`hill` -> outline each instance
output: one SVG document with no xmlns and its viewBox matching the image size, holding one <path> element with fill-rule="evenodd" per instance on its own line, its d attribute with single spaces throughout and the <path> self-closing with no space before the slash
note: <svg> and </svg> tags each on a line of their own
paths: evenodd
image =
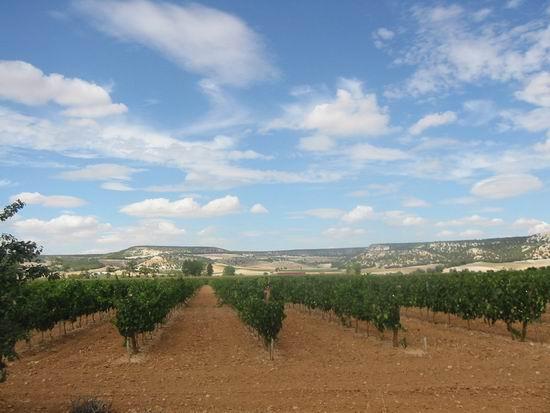
<svg viewBox="0 0 550 413">
<path fill-rule="evenodd" d="M 392 268 L 434 264 L 440 264 L 447 267 L 467 264 L 480 261 L 497 263 L 550 258 L 550 234 L 539 234 L 531 236 L 498 238 L 479 240 L 445 241 L 438 242 L 374 244 L 354 258 L 365 267 Z"/>
</svg>

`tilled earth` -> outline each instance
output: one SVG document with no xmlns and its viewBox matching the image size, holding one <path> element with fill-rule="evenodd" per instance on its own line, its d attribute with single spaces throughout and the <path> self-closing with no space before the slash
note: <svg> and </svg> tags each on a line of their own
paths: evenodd
<svg viewBox="0 0 550 413">
<path fill-rule="evenodd" d="M 129 362 L 119 334 L 111 323 L 104 321 L 55 339 L 43 348 L 23 352 L 21 359 L 10 365 L 8 382 L 0 385 L 0 412 L 67 412 L 70 401 L 82 396 L 94 396 L 111 402 L 117 412 L 292 412 L 296 411 L 339 412 L 550 412 L 550 345 L 537 342 L 520 343 L 500 334 L 446 325 L 442 314 L 438 325 L 421 319 L 421 314 L 412 313 L 404 317 L 406 347 L 392 348 L 390 335 L 382 340 L 375 334 L 366 335 L 366 325 L 361 324 L 358 333 L 326 318 L 289 307 L 282 332 L 276 346 L 275 360 L 271 362 L 261 342 L 244 326 L 230 307 L 218 306 L 211 287 L 205 286 L 143 349 L 141 353 Z"/>
</svg>

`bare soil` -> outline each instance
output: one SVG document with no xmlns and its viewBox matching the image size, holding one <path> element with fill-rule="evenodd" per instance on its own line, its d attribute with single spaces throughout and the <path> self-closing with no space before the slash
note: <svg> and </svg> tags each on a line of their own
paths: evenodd
<svg viewBox="0 0 550 413">
<path fill-rule="evenodd" d="M 432 323 L 415 317 L 405 318 L 407 348 L 392 348 L 389 335 L 382 341 L 376 333 L 366 338 L 366 324 L 361 324 L 358 333 L 314 314 L 289 308 L 276 349 L 275 360 L 271 361 L 261 343 L 241 322 L 231 308 L 217 305 L 212 289 L 208 286 L 202 288 L 187 308 L 180 311 L 132 361 L 128 361 L 121 339 L 113 325 L 106 320 L 55 340 L 41 349 L 24 352 L 21 359 L 10 365 L 8 381 L 0 386 L 0 412 L 67 412 L 70 401 L 81 396 L 93 395 L 112 402 L 117 412 L 335 412 L 550 412 L 550 345 L 532 342 L 520 343 L 501 335 Z"/>
</svg>

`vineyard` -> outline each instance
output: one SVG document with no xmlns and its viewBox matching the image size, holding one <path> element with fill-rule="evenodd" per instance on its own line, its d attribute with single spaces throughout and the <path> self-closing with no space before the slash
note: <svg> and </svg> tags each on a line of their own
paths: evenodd
<svg viewBox="0 0 550 413">
<path fill-rule="evenodd" d="M 221 411 L 244 405 L 237 386 L 256 389 L 246 378 L 263 376 L 268 369 L 275 376 L 259 379 L 267 388 L 289 393 L 281 383 L 294 380 L 316 387 L 302 376 L 310 370 L 330 383 L 329 377 L 336 375 L 344 387 L 355 388 L 352 378 L 363 384 L 366 370 L 382 383 L 405 386 L 409 373 L 401 369 L 400 365 L 411 365 L 411 371 L 429 371 L 438 380 L 425 382 L 429 386 L 441 386 L 441 373 L 434 366 L 441 365 L 441 371 L 448 372 L 451 364 L 482 367 L 490 373 L 495 367 L 482 361 L 500 358 L 499 366 L 532 383 L 532 390 L 513 387 L 536 410 L 548 401 L 548 343 L 550 338 L 546 308 L 550 298 L 550 269 L 517 272 L 395 275 L 389 276 L 309 276 L 193 278 L 130 280 L 37 280 L 23 285 L 17 305 L 20 324 L 25 332 L 18 337 L 22 360 L 9 365 L 10 375 L 0 389 L 0 410 L 5 411 L 34 411 L 22 402 L 6 402 L 2 400 L 19 400 L 22 385 L 40 377 L 58 387 L 64 383 L 72 389 L 68 378 L 58 376 L 49 366 L 64 366 L 65 358 L 56 358 L 57 352 L 70 354 L 74 348 L 86 355 L 83 364 L 100 374 L 109 365 L 108 375 L 100 381 L 91 380 L 101 396 L 114 401 L 127 397 L 110 387 L 121 381 L 131 396 L 128 404 L 145 405 L 139 393 L 130 391 L 132 382 L 141 381 L 149 398 L 154 391 L 160 396 L 169 390 L 155 386 L 154 382 L 162 383 L 169 376 L 192 392 L 191 380 L 207 387 L 225 401 L 216 408 L 213 400 L 201 398 L 183 405 L 192 409 L 210 406 L 212 410 Z M 86 394 L 84 388 L 76 392 L 63 390 L 61 397 L 46 396 L 45 410 L 54 412 L 76 395 Z M 60 332 L 58 338 L 26 351 L 24 341 L 37 333 L 51 336 L 53 330 Z M 521 341 L 528 340 L 532 324 L 542 326 L 544 343 L 533 347 Z M 500 396 L 482 401 L 499 407 L 508 385 L 495 376 L 493 387 Z M 480 321 L 486 326 L 504 325 L 512 341 L 500 335 L 477 332 Z M 398 361 L 397 368 L 380 364 L 380 371 L 398 371 L 401 378 L 381 376 L 370 369 L 384 360 Z M 444 327 L 431 321 L 436 317 L 466 321 L 467 329 Z M 452 386 L 437 390 L 448 397 L 469 397 L 479 402 L 476 396 Z M 154 331 L 161 331 L 147 348 L 138 348 L 139 338 Z M 506 367 L 506 359 L 496 355 L 504 350 L 519 360 L 518 367 Z M 97 320 L 91 326 L 67 332 L 66 325 L 80 324 L 83 318 Z M 169 400 L 179 400 L 180 387 L 156 404 L 175 407 Z M 209 365 L 228 380 L 224 386 L 210 387 L 215 383 Z M 302 395 L 291 395 L 293 405 L 282 404 L 280 411 L 287 411 L 304 402 Z M 319 395 L 325 405 L 337 410 L 343 405 Z M 37 363 L 45 356 L 49 368 L 42 370 L 38 364 L 26 364 L 29 358 Z M 465 346 L 475 362 L 455 350 L 456 346 Z M 530 371 L 543 372 L 542 380 L 526 378 Z M 135 362 L 134 354 L 146 354 L 150 361 Z M 266 405 L 256 401 L 249 410 L 263 409 Z M 372 404 L 379 407 L 384 396 L 375 396 Z M 409 394 L 417 409 L 424 403 Z M 405 315 L 409 313 L 423 314 L 423 320 Z M 338 374 L 338 365 L 347 372 L 345 379 Z M 427 392 L 421 400 L 436 400 Z M 160 328 L 168 319 L 172 320 L 167 329 Z M 472 377 L 463 375 L 461 380 L 471 383 Z M 385 331 L 391 332 L 391 341 L 384 338 Z M 393 393 L 386 389 L 387 398 Z"/>
<path fill-rule="evenodd" d="M 128 347 L 129 352 L 136 353 L 138 349 L 136 337 L 139 333 L 152 332 L 163 322 L 171 310 L 188 300 L 202 283 L 200 280 L 166 279 L 168 280 L 84 280 L 37 281 L 23 285 L 17 298 L 16 317 L 18 335 L 13 335 L 10 344 L 12 349 L 19 338 L 29 340 L 32 331 L 40 332 L 43 338 L 45 331 L 51 333 L 56 325 L 62 326 L 66 334 L 66 322 L 73 324 L 78 320 L 81 326 L 81 319 L 112 312 L 116 314 L 113 321 Z"/>
</svg>

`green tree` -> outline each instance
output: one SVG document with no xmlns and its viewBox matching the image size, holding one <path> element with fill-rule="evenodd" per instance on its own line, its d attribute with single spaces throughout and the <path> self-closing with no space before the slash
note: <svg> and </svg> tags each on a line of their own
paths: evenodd
<svg viewBox="0 0 550 413">
<path fill-rule="evenodd" d="M 212 276 L 214 271 L 213 268 L 212 263 L 208 263 L 207 267 L 206 268 L 206 272 L 207 276 Z"/>
<path fill-rule="evenodd" d="M 236 271 L 235 267 L 228 265 L 229 266 L 225 266 L 223 270 L 223 276 L 234 276 L 236 272 Z"/>
<path fill-rule="evenodd" d="M 198 260 L 187 259 L 183 261 L 182 267 L 182 271 L 184 275 L 189 276 L 200 276 L 202 272 L 204 269 L 205 265 L 204 261 Z"/>
<path fill-rule="evenodd" d="M 0 239 L 0 383 L 6 380 L 7 374 L 5 360 L 16 358 L 15 345 L 17 341 L 26 337 L 28 329 L 24 322 L 24 291 L 25 283 L 29 280 L 43 276 L 47 276 L 49 272 L 47 267 L 39 264 L 30 266 L 22 266 L 23 263 L 36 261 L 41 252 L 40 248 L 32 241 L 21 241 L 9 234 L 1 234 Z M 6 221 L 18 212 L 25 204 L 18 200 L 10 205 L 6 206 L 0 214 L 0 221 Z"/>
<path fill-rule="evenodd" d="M 126 264 L 126 266 L 125 267 L 130 276 L 134 274 L 136 272 L 137 268 L 137 261 L 135 260 L 129 260 Z"/>
<path fill-rule="evenodd" d="M 346 268 L 346 274 L 349 275 L 360 275 L 361 273 L 361 264 L 358 262 L 352 262 L 348 264 Z"/>
</svg>

